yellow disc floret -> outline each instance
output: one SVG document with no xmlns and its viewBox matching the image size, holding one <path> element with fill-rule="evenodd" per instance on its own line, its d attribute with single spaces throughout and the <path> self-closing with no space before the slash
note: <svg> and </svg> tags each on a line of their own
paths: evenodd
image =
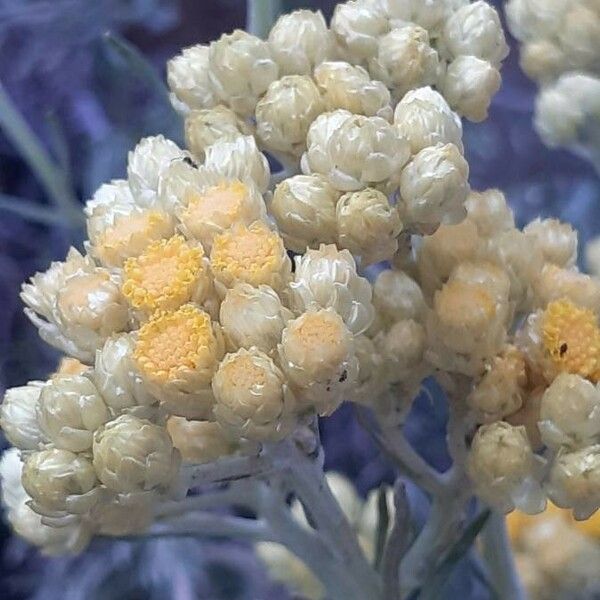
<svg viewBox="0 0 600 600">
<path fill-rule="evenodd" d="M 284 247 L 281 237 L 261 222 L 256 222 L 249 226 L 237 225 L 215 238 L 210 257 L 212 270 L 216 281 L 226 288 L 231 288 L 237 282 L 245 282 L 255 286 L 266 284 L 276 290 L 280 289 L 289 277 L 291 270 L 291 264 Z"/>
<path fill-rule="evenodd" d="M 565 372 L 575 374 L 597 381 L 600 374 L 600 332 L 596 316 L 591 310 L 577 306 L 567 299 L 561 299 L 549 303 L 543 315 L 542 324 L 542 332 L 544 348 L 558 372 Z"/>
<path fill-rule="evenodd" d="M 139 257 L 129 259 L 125 262 L 124 269 L 125 280 L 122 289 L 123 293 L 133 307 L 150 314 L 158 310 L 174 310 L 190 300 L 200 301 L 203 294 L 208 288 L 209 280 L 203 260 L 203 251 L 201 246 L 188 244 L 182 236 L 177 235 L 167 240 L 160 240 L 150 244 Z"/>
<path fill-rule="evenodd" d="M 134 354 L 134 358 L 142 374 L 155 383 L 166 383 L 194 378 L 197 383 L 203 382 L 208 385 L 213 372 L 222 355 L 222 341 L 216 334 L 209 315 L 193 305 L 185 305 L 174 312 L 158 312 L 140 328 Z"/>
</svg>

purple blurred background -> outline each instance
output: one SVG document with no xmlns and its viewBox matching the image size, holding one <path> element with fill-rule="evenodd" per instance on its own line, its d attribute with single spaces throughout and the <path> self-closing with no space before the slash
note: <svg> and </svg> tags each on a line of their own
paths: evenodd
<svg viewBox="0 0 600 600">
<path fill-rule="evenodd" d="M 163 79 L 165 61 L 185 46 L 213 39 L 245 23 L 245 1 L 239 0 L 0 0 L 0 83 L 46 149 L 65 170 L 68 181 L 80 202 L 89 197 L 100 183 L 125 174 L 126 155 L 141 136 L 162 132 L 179 141 L 182 127 L 151 78 L 133 67 L 104 36 L 109 31 L 136 47 Z M 0 525 L 0 598 L 87 599 L 281 599 L 290 597 L 282 587 L 269 582 L 264 570 L 244 544 L 219 541 L 178 540 L 142 543 L 98 542 L 77 559 L 43 559 Z M 600 180 L 591 167 L 576 157 L 545 148 L 531 127 L 535 86 L 519 71 L 517 47 L 511 39 L 511 54 L 503 67 L 503 88 L 495 98 L 489 120 L 480 125 L 465 124 L 465 141 L 473 188 L 499 187 L 505 191 L 521 225 L 538 215 L 555 216 L 573 223 L 580 232 L 582 242 L 600 232 Z M 55 367 L 57 355 L 40 341 L 35 330 L 24 318 L 18 296 L 21 282 L 53 260 L 63 259 L 69 244 L 81 245 L 82 233 L 77 227 L 51 219 L 50 201 L 13 144 L 0 133 L 0 390 L 44 377 Z M 322 423 L 328 466 L 352 476 L 362 494 L 384 481 L 392 481 L 392 471 L 355 421 L 349 406 Z M 445 419 L 444 404 L 425 397 L 420 398 L 408 424 L 410 438 L 428 460 L 442 469 L 447 463 L 443 442 Z M 455 573 L 444 597 L 480 600 L 490 598 L 476 563 L 468 558 Z M 329 17 L 335 1 L 286 1 L 287 7 L 320 8 Z M 415 520 L 423 519 L 428 502 L 416 489 L 409 489 Z M 8 209 L 20 202 L 23 209 Z"/>
</svg>

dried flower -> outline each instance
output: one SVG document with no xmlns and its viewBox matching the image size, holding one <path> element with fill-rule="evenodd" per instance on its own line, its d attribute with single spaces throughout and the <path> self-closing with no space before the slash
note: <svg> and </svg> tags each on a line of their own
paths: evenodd
<svg viewBox="0 0 600 600">
<path fill-rule="evenodd" d="M 8 389 L 0 405 L 0 428 L 9 442 L 21 450 L 37 450 L 47 440 L 40 428 L 37 418 L 37 406 L 44 383 L 31 380 L 27 385 Z"/>
</svg>

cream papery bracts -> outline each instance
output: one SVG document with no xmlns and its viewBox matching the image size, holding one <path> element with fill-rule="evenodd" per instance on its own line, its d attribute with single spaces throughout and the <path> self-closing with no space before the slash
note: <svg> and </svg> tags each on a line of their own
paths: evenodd
<svg viewBox="0 0 600 600">
<path fill-rule="evenodd" d="M 506 47 L 497 14 L 486 2 L 354 0 L 337 6 L 329 27 L 321 14 L 302 10 L 280 18 L 265 41 L 240 30 L 183 51 L 167 67 L 173 103 L 184 116 L 187 150 L 159 135 L 143 139 L 129 155 L 126 179 L 104 184 L 86 204 L 88 238 L 83 255 L 75 251 L 24 286 L 23 298 L 42 337 L 82 363 L 67 363 L 47 381 L 9 390 L 0 412 L 0 423 L 17 450 L 22 486 L 8 500 L 13 526 L 31 540 L 31 523 L 39 518 L 45 527 L 71 527 L 73 538 L 85 542 L 90 536 L 196 532 L 283 544 L 313 571 L 332 599 L 408 598 L 428 588 L 465 529 L 468 503 L 473 494 L 501 513 L 514 509 L 541 511 L 546 496 L 582 517 L 600 506 L 596 385 L 600 376 L 600 283 L 576 269 L 576 235 L 569 227 L 552 220 L 536 221 L 520 231 L 500 190 L 472 191 L 463 146 L 461 116 L 481 121 L 497 88 Z M 394 486 L 393 520 L 375 552 L 349 493 L 334 494 L 325 481 L 317 418 L 334 413 L 343 401 L 353 401 L 360 420 L 401 475 L 411 479 L 432 497 L 430 517 L 412 541 L 407 535 L 410 510 L 401 484 Z M 446 395 L 450 416 L 446 431 L 452 468 L 440 474 L 408 443 L 403 424 L 428 377 L 435 377 Z M 508 568 L 495 573 L 515 600 L 521 594 Z M 82 545 L 60 541 L 52 546 L 77 551 Z M 243 506 L 253 518 L 222 509 Z M 300 505 L 311 518 L 298 517 Z M 380 554 L 381 570 L 371 563 Z"/>
</svg>

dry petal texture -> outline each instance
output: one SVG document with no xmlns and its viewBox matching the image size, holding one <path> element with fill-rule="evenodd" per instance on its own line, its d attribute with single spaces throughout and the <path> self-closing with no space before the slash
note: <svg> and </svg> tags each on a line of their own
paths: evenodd
<svg viewBox="0 0 600 600">
<path fill-rule="evenodd" d="M 288 324 L 282 335 L 282 341 L 279 347 L 279 356 L 282 369 L 291 382 L 301 410 L 315 409 L 321 415 L 330 414 L 337 408 L 356 381 L 358 365 L 354 352 L 353 337 L 341 318 L 331 307 L 326 309 L 310 309 Z"/>
<path fill-rule="evenodd" d="M 193 305 L 185 305 L 174 312 L 158 312 L 140 328 L 133 355 L 135 364 L 151 393 L 161 400 L 168 411 L 174 414 L 192 418 L 207 416 L 210 412 L 213 401 L 210 382 L 224 351 L 224 344 L 219 325 L 212 323 L 209 315 Z"/>
<path fill-rule="evenodd" d="M 213 379 L 212 385 L 216 401 L 213 412 L 216 419 L 226 433 L 233 439 L 243 438 L 260 442 L 280 440 L 291 432 L 295 424 L 295 400 L 282 372 L 268 356 L 256 348 L 242 349 L 233 354 L 228 354 L 221 363 Z"/>
<path fill-rule="evenodd" d="M 306 147 L 306 136 L 310 126 L 317 116 L 323 112 L 325 108 L 318 88 L 309 76 L 297 75 L 290 75 L 273 82 L 256 106 L 256 131 L 257 137 L 265 148 L 272 152 L 282 154 L 296 160 L 301 156 Z"/>
<path fill-rule="evenodd" d="M 334 51 L 334 39 L 326 24 L 323 14 L 319 11 L 298 10 L 291 13 L 280 16 L 269 33 L 268 41 L 272 55 L 279 66 L 281 75 L 310 75 L 315 67 L 332 56 Z"/>
<path fill-rule="evenodd" d="M 46 436 L 56 447 L 75 452 L 81 452 L 91 449 L 93 432 L 109 419 L 109 411 L 103 399 L 90 379 L 82 375 L 60 377 L 50 381 L 42 389 L 37 408 L 40 427 Z"/>
<path fill-rule="evenodd" d="M 340 191 L 355 191 L 369 186 L 394 187 L 401 168 L 409 158 L 409 147 L 396 129 L 381 117 L 367 117 L 363 115 L 353 115 L 344 109 L 332 112 L 322 114 L 314 121 L 309 130 L 307 140 L 307 150 L 302 158 L 302 168 L 304 173 L 319 173 L 326 176 L 331 184 Z"/>
<path fill-rule="evenodd" d="M 210 109 L 218 103 L 218 99 L 209 78 L 209 51 L 208 46 L 199 44 L 183 49 L 181 53 L 167 62 L 167 80 L 170 88 L 177 101 L 183 104 L 186 109 Z"/>
<path fill-rule="evenodd" d="M 239 283 L 228 291 L 220 307 L 220 322 L 229 345 L 234 349 L 256 347 L 263 352 L 270 353 L 280 341 L 282 332 L 288 320 L 293 316 L 291 312 L 283 306 L 280 299 L 273 289 L 265 285 L 260 285 L 256 287 L 246 283 Z"/>
<path fill-rule="evenodd" d="M 128 259 L 124 266 L 124 282 L 122 286 L 122 292 L 133 308 L 148 316 L 159 310 L 175 310 L 180 306 L 191 301 L 201 303 L 206 297 L 211 287 L 211 281 L 201 245 L 186 242 L 182 236 L 177 235 L 167 240 L 161 240 L 150 244 L 140 256 Z"/>
<path fill-rule="evenodd" d="M 354 255 L 360 257 L 363 265 L 382 261 L 391 258 L 398 249 L 398 243 L 397 238 L 402 228 L 402 223 L 396 207 L 391 205 L 387 197 L 380 191 L 370 188 L 355 192 L 350 192 L 341 197 L 336 208 L 336 212 L 339 246 L 347 249 Z"/>
<path fill-rule="evenodd" d="M 545 506 L 545 499 L 536 480 L 539 475 L 539 462 L 533 453 L 524 428 L 511 426 L 503 421 L 479 427 L 471 446 L 468 462 L 468 470 L 479 496 L 499 511 L 508 512 L 516 507 L 525 512 L 537 513 Z"/>
<path fill-rule="evenodd" d="M 291 262 L 287 255 L 282 239 L 276 232 L 271 230 L 263 222 L 256 222 L 249 226 L 235 225 L 229 230 L 217 236 L 214 241 L 210 256 L 210 262 L 217 289 L 223 296 L 227 290 L 239 282 L 245 282 L 257 287 L 262 284 L 268 285 L 277 291 L 281 290 L 289 281 L 291 270 Z"/>
<path fill-rule="evenodd" d="M 302 253 L 308 248 L 318 247 L 319 243 L 334 243 L 336 238 L 336 204 L 341 194 L 328 181 L 324 176 L 317 174 L 311 175 L 297 175 L 284 180 L 275 189 L 272 200 L 269 206 L 269 212 L 276 222 L 287 248 L 295 252 Z"/>
<path fill-rule="evenodd" d="M 244 116 L 248 116 L 252 114 L 259 98 L 278 77 L 279 71 L 277 64 L 273 59 L 268 43 L 242 30 L 237 30 L 230 34 L 225 34 L 217 41 L 211 43 L 209 49 L 209 78 L 213 88 L 221 100 L 227 104 L 236 112 Z"/>
<path fill-rule="evenodd" d="M 112 333 L 125 330 L 128 325 L 128 311 L 125 299 L 120 292 L 117 276 L 105 269 L 96 267 L 90 257 L 81 255 L 74 249 L 70 249 L 65 262 L 53 262 L 46 273 L 37 273 L 28 284 L 23 284 L 21 296 L 27 306 L 26 313 L 32 322 L 36 325 L 43 340 L 68 354 L 88 363 L 92 361 L 95 352 Z"/>
<path fill-rule="evenodd" d="M 372 293 L 371 286 L 367 280 L 357 274 L 354 260 L 351 254 L 346 250 L 339 251 L 334 245 L 323 245 L 317 250 L 310 250 L 300 257 L 296 257 L 296 266 L 294 274 L 294 281 L 290 283 L 291 293 L 291 306 L 298 315 L 311 307 L 331 308 L 339 314 L 352 333 L 359 334 L 367 330 L 373 319 Z"/>
<path fill-rule="evenodd" d="M 166 426 L 174 446 L 180 453 L 183 461 L 191 463 L 202 464 L 212 462 L 222 457 L 233 454 L 237 450 L 238 444 L 225 435 L 223 428 L 217 422 L 188 420 L 182 417 L 171 416 L 168 420 Z"/>
<path fill-rule="evenodd" d="M 344 109 L 353 113 L 368 116 L 378 116 L 391 121 L 392 112 L 390 92 L 382 82 L 371 79 L 370 75 L 364 68 L 341 61 L 327 61 L 319 65 L 314 72 L 314 78 L 319 88 L 328 111 L 333 111 L 337 109 Z"/>
<path fill-rule="evenodd" d="M 179 456 L 172 444 L 170 436 L 164 428 L 130 415 L 122 415 L 99 430 L 94 434 L 93 451 L 93 465 L 99 479 L 108 488 L 116 492 L 125 493 L 146 491 L 168 487 L 177 471 Z"/>
<path fill-rule="evenodd" d="M 569 268 L 574 266 L 577 259 L 578 240 L 576 231 L 567 223 L 562 223 L 556 219 L 546 219 L 542 220 L 538 218 L 528 224 L 523 231 L 538 246 L 542 253 L 545 262 L 550 263 L 563 268 Z"/>
<path fill-rule="evenodd" d="M 417 282 L 404 272 L 396 269 L 388 269 L 380 272 L 373 287 L 373 302 L 378 314 L 386 324 L 390 325 L 397 321 L 410 319 L 419 321 L 425 314 L 425 303 L 422 291 Z"/>
<path fill-rule="evenodd" d="M 38 450 L 46 438 L 40 428 L 37 417 L 37 408 L 41 391 L 44 384 L 41 382 L 33 381 L 24 386 L 11 388 L 7 390 L 0 406 L 0 428 L 9 442 L 21 450 Z"/>
</svg>

